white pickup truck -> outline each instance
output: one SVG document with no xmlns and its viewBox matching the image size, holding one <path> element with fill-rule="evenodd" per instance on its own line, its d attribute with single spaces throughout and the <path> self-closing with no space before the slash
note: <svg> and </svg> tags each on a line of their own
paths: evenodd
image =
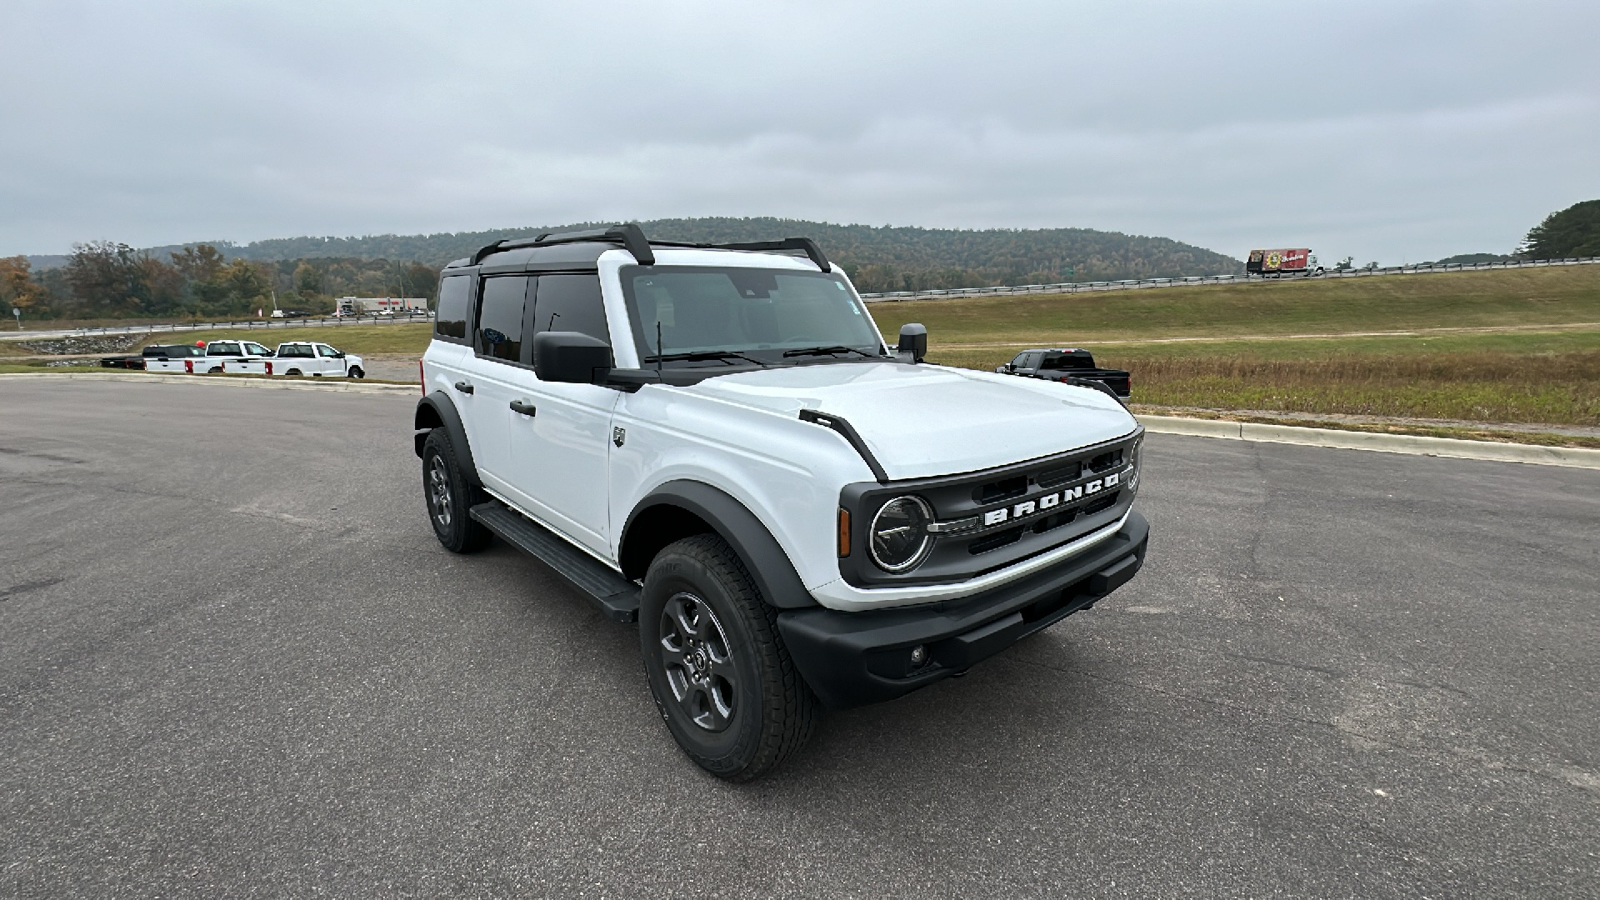
<svg viewBox="0 0 1600 900">
<path fill-rule="evenodd" d="M 325 343 L 317 342 L 287 342 L 278 345 L 277 351 L 264 358 L 250 357 L 229 360 L 223 370 L 230 374 L 289 375 L 318 377 L 322 376 L 364 378 L 363 359 L 359 356 L 345 353 Z"/>
<path fill-rule="evenodd" d="M 199 374 L 214 374 L 236 371 L 234 366 L 245 359 L 257 359 L 273 356 L 272 351 L 257 342 L 242 340 L 216 340 L 206 344 L 203 358 L 197 358 L 192 361 L 192 372 Z"/>
<path fill-rule="evenodd" d="M 200 372 L 205 372 L 205 349 L 199 345 L 179 344 L 146 348 L 147 353 L 153 351 L 153 355 L 147 355 L 144 360 L 144 369 L 148 372 L 182 373 L 193 374 L 198 364 Z"/>
</svg>

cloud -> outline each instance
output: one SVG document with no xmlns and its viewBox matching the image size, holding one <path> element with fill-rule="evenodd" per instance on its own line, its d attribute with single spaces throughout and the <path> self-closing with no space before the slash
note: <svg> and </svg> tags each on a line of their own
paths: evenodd
<svg viewBox="0 0 1600 900">
<path fill-rule="evenodd" d="M 459 230 L 598 219 L 710 215 L 776 215 L 841 221 L 968 227 L 1094 227 L 1168 236 L 1242 256 L 1252 245 L 1284 243 L 1390 262 L 1509 247 L 1545 213 L 1600 194 L 1591 148 L 1600 143 L 1600 78 L 1585 42 L 1600 20 L 1593 4 L 1265 3 L 780 2 L 760 5 L 693 1 L 679 4 L 23 3 L 0 38 L 0 83 L 17 101 L 0 144 L 0 252 L 63 252 L 71 242 L 105 237 L 144 245 L 204 239 Z"/>
</svg>

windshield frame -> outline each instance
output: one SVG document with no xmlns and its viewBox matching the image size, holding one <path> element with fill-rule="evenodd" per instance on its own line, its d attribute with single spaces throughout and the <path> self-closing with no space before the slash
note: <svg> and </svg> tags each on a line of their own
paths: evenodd
<svg viewBox="0 0 1600 900">
<path fill-rule="evenodd" d="M 659 264 L 654 266 L 624 265 L 618 271 L 629 331 L 640 366 L 650 368 L 658 366 L 654 319 L 647 323 L 640 314 L 634 279 L 641 275 L 673 273 L 767 273 L 776 276 L 822 279 L 840 286 L 850 305 L 862 319 L 870 333 L 870 341 L 848 345 L 855 351 L 830 354 L 784 356 L 785 352 L 831 346 L 839 342 L 823 340 L 809 344 L 783 342 L 762 346 L 745 345 L 673 347 L 669 341 L 660 365 L 677 368 L 722 370 L 791 366 L 841 362 L 879 362 L 893 360 L 866 305 L 841 273 L 776 266 L 688 265 Z M 695 355 L 697 359 L 671 359 L 676 354 Z"/>
</svg>

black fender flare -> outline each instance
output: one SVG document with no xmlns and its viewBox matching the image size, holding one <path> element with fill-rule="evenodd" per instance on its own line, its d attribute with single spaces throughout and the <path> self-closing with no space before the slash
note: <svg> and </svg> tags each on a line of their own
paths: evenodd
<svg viewBox="0 0 1600 900">
<path fill-rule="evenodd" d="M 756 584 L 766 604 L 781 609 L 793 609 L 816 606 L 816 602 L 806 589 L 788 555 L 762 522 L 739 501 L 721 490 L 701 482 L 689 480 L 676 480 L 659 485 L 635 506 L 624 527 L 620 546 L 626 549 L 638 518 L 653 508 L 668 506 L 678 507 L 700 518 L 731 546 Z"/>
<path fill-rule="evenodd" d="M 482 487 L 461 417 L 452 400 L 442 391 L 434 391 L 419 401 L 414 416 L 414 444 L 416 455 L 421 459 L 428 432 L 437 427 L 444 427 L 469 485 L 476 488 Z"/>
</svg>

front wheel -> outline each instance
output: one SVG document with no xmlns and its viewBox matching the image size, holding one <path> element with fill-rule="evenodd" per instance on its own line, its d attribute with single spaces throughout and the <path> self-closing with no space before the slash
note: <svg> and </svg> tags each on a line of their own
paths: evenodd
<svg viewBox="0 0 1600 900">
<path fill-rule="evenodd" d="M 733 549 L 717 535 L 701 534 L 670 544 L 654 558 L 645 576 L 639 615 L 639 632 L 647 678 L 659 712 L 676 742 L 695 763 L 718 777 L 737 782 L 753 780 L 776 766 L 802 745 L 813 729 L 818 703 L 797 672 L 777 630 L 775 610 L 767 605 Z"/>
<path fill-rule="evenodd" d="M 458 553 L 476 552 L 488 544 L 492 536 L 488 529 L 469 515 L 470 507 L 484 499 L 481 492 L 469 485 L 447 434 L 443 428 L 435 428 L 426 436 L 423 452 L 423 478 L 425 497 L 430 520 L 438 540 L 448 550 Z"/>
<path fill-rule="evenodd" d="M 358 379 L 364 378 L 364 371 L 358 366 L 352 366 L 347 373 L 348 377 Z"/>
</svg>

